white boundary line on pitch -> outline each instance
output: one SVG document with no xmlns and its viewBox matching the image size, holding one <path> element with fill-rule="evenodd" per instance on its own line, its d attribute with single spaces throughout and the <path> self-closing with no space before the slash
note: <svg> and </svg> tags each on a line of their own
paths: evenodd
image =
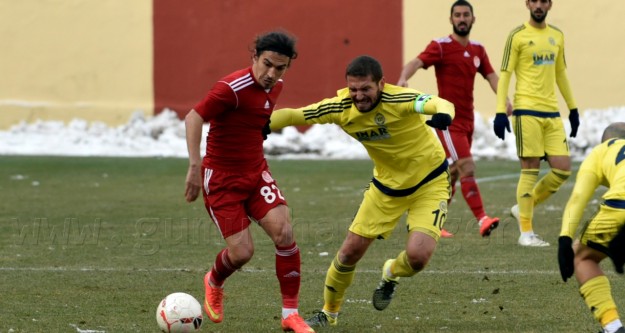
<svg viewBox="0 0 625 333">
<path fill-rule="evenodd" d="M 196 271 L 200 272 L 204 272 L 204 270 L 185 268 L 155 268 L 151 269 L 115 268 L 72 267 L 0 267 L 0 271 L 13 271 L 17 272 L 21 271 L 42 272 L 121 272 L 125 273 L 130 272 L 192 272 Z M 535 274 L 542 275 L 552 275 L 559 274 L 559 271 L 553 270 L 477 270 L 473 271 L 469 270 L 424 270 L 418 274 L 461 274 L 465 275 L 480 274 L 515 275 Z M 242 269 L 241 272 L 246 273 L 267 273 L 274 274 L 275 270 L 253 269 Z M 358 270 L 357 268 L 356 273 L 368 273 L 379 274 L 381 270 L 372 270 L 368 269 Z M 316 273 L 325 275 L 327 271 L 315 270 L 303 270 L 303 273 L 310 274 Z"/>
<path fill-rule="evenodd" d="M 476 183 L 484 183 L 496 181 L 500 180 L 511 179 L 519 178 L 519 173 L 515 173 L 517 174 L 507 174 L 489 177 L 476 178 Z"/>
<path fill-rule="evenodd" d="M 518 179 L 520 174 L 520 170 L 519 168 L 519 173 L 511 174 L 507 174 L 489 177 L 476 178 L 476 183 L 484 183 L 508 179 Z M 572 165 L 571 170 L 573 172 L 578 170 L 579 166 L 575 165 Z M 549 169 L 544 169 L 544 168 L 540 170 L 539 175 L 545 174 Z"/>
</svg>

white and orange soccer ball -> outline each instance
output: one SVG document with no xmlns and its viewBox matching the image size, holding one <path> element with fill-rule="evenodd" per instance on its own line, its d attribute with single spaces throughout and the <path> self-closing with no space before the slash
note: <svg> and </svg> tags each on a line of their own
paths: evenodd
<svg viewBox="0 0 625 333">
<path fill-rule="evenodd" d="M 200 330 L 203 319 L 202 309 L 200 303 L 192 296 L 188 294 L 180 292 L 176 292 L 165 297 L 159 304 L 156 310 L 156 321 L 162 332 L 174 333 L 193 332 Z"/>
</svg>

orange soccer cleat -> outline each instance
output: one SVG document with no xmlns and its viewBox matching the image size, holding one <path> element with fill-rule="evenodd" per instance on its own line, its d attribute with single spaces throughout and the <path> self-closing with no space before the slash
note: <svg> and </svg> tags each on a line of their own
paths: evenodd
<svg viewBox="0 0 625 333">
<path fill-rule="evenodd" d="M 493 230 L 498 226 L 500 220 L 497 217 L 493 218 L 486 216 L 485 216 L 479 221 L 480 231 L 479 229 L 480 234 L 482 237 L 486 237 L 490 235 Z"/>
<path fill-rule="evenodd" d="M 204 309 L 210 320 L 216 323 L 222 322 L 223 318 L 223 288 L 213 287 L 209 284 L 210 276 L 210 272 L 205 275 L 204 279 L 205 291 L 205 296 Z"/>
<path fill-rule="evenodd" d="M 292 313 L 286 318 L 282 320 L 281 324 L 283 331 L 287 332 L 291 331 L 297 333 L 313 333 L 315 332 L 304 320 L 298 313 Z"/>
<path fill-rule="evenodd" d="M 441 229 L 441 232 L 440 237 L 445 238 L 452 238 L 454 235 L 450 232 L 445 229 Z"/>
</svg>

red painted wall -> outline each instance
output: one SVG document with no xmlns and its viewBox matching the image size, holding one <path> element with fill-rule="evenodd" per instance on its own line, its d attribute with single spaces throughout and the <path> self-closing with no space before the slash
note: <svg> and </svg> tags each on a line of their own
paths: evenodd
<svg viewBox="0 0 625 333">
<path fill-rule="evenodd" d="M 367 54 L 377 58 L 382 63 L 388 83 L 396 82 L 402 65 L 402 0 L 330 0 L 300 1 L 268 0 L 258 1 L 177 0 L 154 0 L 154 75 L 155 113 L 166 107 L 173 109 L 182 117 L 201 99 L 216 80 L 233 71 L 251 65 L 251 49 L 255 35 L 278 28 L 285 29 L 296 36 L 299 55 L 284 77 L 285 86 L 277 107 L 302 106 L 336 94 L 336 90 L 345 86 L 344 71 L 349 61 L 358 55 Z"/>
</svg>

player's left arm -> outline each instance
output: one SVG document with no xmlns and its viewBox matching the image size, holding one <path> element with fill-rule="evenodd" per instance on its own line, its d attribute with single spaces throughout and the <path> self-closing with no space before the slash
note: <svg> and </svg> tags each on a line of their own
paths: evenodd
<svg viewBox="0 0 625 333">
<path fill-rule="evenodd" d="M 437 96 L 420 93 L 416 98 L 414 104 L 414 111 L 421 114 L 432 115 L 431 119 L 426 121 L 426 124 L 437 129 L 444 130 L 450 125 L 455 115 L 455 106 L 450 102 Z"/>
<path fill-rule="evenodd" d="M 577 109 L 577 105 L 572 93 L 572 89 L 571 88 L 566 70 L 566 66 L 564 64 L 561 68 L 557 65 L 556 72 L 556 82 L 561 93 L 570 111 L 572 109 Z"/>
<path fill-rule="evenodd" d="M 577 131 L 580 123 L 579 120 L 579 116 L 576 102 L 573 96 L 571 87 L 568 78 L 566 68 L 566 62 L 564 48 L 564 37 L 562 37 L 558 54 L 556 61 L 556 82 L 561 93 L 570 111 L 569 118 L 571 129 L 570 137 L 576 137 Z"/>
<path fill-rule="evenodd" d="M 567 68 L 565 54 L 564 41 L 563 37 L 561 43 L 561 48 L 558 53 L 556 61 L 556 82 L 561 93 L 569 109 L 577 109 L 577 105 L 575 100 L 573 96 L 567 73 Z"/>
<path fill-rule="evenodd" d="M 455 116 L 455 109 L 454 105 L 450 102 L 444 99 L 437 96 L 428 94 L 420 93 L 415 100 L 414 107 L 415 112 L 428 115 L 445 114 L 449 116 L 452 120 Z"/>
</svg>

